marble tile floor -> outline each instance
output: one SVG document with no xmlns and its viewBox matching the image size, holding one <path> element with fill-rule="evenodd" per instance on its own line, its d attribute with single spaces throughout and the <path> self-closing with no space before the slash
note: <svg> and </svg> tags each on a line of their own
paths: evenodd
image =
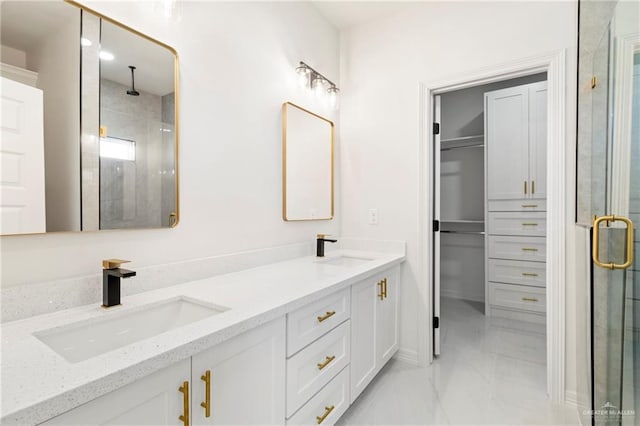
<svg viewBox="0 0 640 426">
<path fill-rule="evenodd" d="M 575 408 L 551 403 L 546 396 L 546 355 L 544 326 L 509 320 L 489 318 L 483 315 L 484 304 L 456 299 L 443 299 L 441 306 L 442 343 L 440 355 L 430 367 L 419 367 L 395 359 L 391 360 L 339 421 L 337 425 L 579 425 Z"/>
</svg>

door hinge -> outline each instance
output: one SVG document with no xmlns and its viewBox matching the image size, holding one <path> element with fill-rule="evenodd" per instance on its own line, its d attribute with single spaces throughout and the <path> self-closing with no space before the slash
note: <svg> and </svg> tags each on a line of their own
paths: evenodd
<svg viewBox="0 0 640 426">
<path fill-rule="evenodd" d="M 438 232 L 440 229 L 440 224 L 439 220 L 433 220 L 433 232 Z"/>
<path fill-rule="evenodd" d="M 439 328 L 439 317 L 433 317 L 433 327 L 435 328 Z"/>
<path fill-rule="evenodd" d="M 439 135 L 440 133 L 440 123 L 433 123 L 433 134 L 435 135 Z"/>
</svg>

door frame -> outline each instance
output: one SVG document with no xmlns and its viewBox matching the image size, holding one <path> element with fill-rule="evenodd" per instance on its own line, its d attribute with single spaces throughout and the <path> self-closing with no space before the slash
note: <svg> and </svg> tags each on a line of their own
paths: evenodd
<svg viewBox="0 0 640 426">
<path fill-rule="evenodd" d="M 447 92 L 543 72 L 547 73 L 548 94 L 547 169 L 547 255 L 546 259 L 547 277 L 546 295 L 547 299 L 546 329 L 547 367 L 547 393 L 552 401 L 565 403 L 565 332 L 566 244 L 566 196 L 567 192 L 566 159 L 566 50 L 557 51 L 512 62 L 479 69 L 440 81 L 419 84 L 419 173 L 418 193 L 419 241 L 418 248 L 419 268 L 419 278 L 422 300 L 419 305 L 418 328 L 419 333 L 418 358 L 421 366 L 433 363 L 433 296 L 433 243 L 433 183 L 431 173 L 434 167 L 430 148 L 433 144 L 433 99 L 435 95 Z"/>
</svg>

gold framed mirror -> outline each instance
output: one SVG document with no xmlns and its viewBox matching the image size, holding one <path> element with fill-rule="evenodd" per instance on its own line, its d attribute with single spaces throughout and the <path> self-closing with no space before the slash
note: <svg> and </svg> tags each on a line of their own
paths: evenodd
<svg viewBox="0 0 640 426">
<path fill-rule="evenodd" d="M 285 102 L 282 107 L 283 157 L 283 220 L 288 221 L 323 220 L 331 220 L 334 216 L 334 122 L 290 102 Z"/>
</svg>

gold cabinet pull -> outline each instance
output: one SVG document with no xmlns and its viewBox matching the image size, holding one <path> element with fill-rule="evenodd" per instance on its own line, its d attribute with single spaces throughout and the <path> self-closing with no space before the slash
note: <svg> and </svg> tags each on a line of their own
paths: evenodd
<svg viewBox="0 0 640 426">
<path fill-rule="evenodd" d="M 383 280 L 383 295 L 386 300 L 387 297 L 387 280 L 385 277 Z"/>
<path fill-rule="evenodd" d="M 594 264 L 600 267 L 610 269 L 626 269 L 633 263 L 634 257 L 634 228 L 633 223 L 629 218 L 612 215 L 595 217 L 593 223 L 593 238 L 592 257 Z M 610 222 L 623 221 L 626 225 L 626 235 L 627 239 L 626 244 L 626 259 L 623 264 L 607 263 L 603 263 L 599 258 L 599 237 L 600 223 L 604 221 Z"/>
<path fill-rule="evenodd" d="M 536 277 L 540 276 L 536 273 L 523 272 L 522 275 L 522 276 L 529 277 Z"/>
<path fill-rule="evenodd" d="M 317 321 L 321 323 L 322 322 L 326 320 L 332 316 L 335 315 L 336 311 L 327 311 L 325 315 L 323 316 L 319 316 L 317 317 Z"/>
<path fill-rule="evenodd" d="M 535 182 L 533 179 L 531 182 L 531 194 L 534 195 L 535 193 Z"/>
<path fill-rule="evenodd" d="M 379 287 L 379 292 L 378 296 L 380 300 L 382 300 L 384 299 L 383 280 L 381 280 L 377 283 Z"/>
<path fill-rule="evenodd" d="M 522 297 L 523 302 L 524 301 L 533 302 L 537 302 L 540 301 L 536 298 Z"/>
<path fill-rule="evenodd" d="M 316 417 L 317 423 L 317 424 L 321 424 L 332 411 L 334 410 L 335 406 L 333 405 L 329 406 L 325 406 L 325 411 L 323 415 L 319 416 Z"/>
<path fill-rule="evenodd" d="M 524 194 L 527 194 L 527 182 L 525 179 L 524 184 Z"/>
<path fill-rule="evenodd" d="M 201 376 L 201 380 L 205 382 L 205 401 L 200 403 L 200 406 L 205 409 L 205 417 L 208 418 L 210 417 L 211 405 L 211 371 L 207 370 L 204 375 Z"/>
<path fill-rule="evenodd" d="M 317 366 L 318 369 L 321 370 L 323 369 L 333 361 L 334 361 L 335 357 L 336 356 L 326 356 L 325 361 L 321 363 L 318 363 Z"/>
<path fill-rule="evenodd" d="M 172 211 L 169 215 L 169 227 L 173 228 L 174 227 L 177 225 L 177 213 L 173 212 Z"/>
<path fill-rule="evenodd" d="M 532 252 L 536 252 L 539 250 L 536 248 L 523 247 L 522 250 L 523 251 Z"/>
<path fill-rule="evenodd" d="M 179 415 L 179 420 L 183 421 L 184 426 L 189 426 L 189 383 L 188 381 L 184 381 L 182 386 L 178 388 L 179 392 L 183 393 L 183 415 Z"/>
<path fill-rule="evenodd" d="M 526 223 L 522 223 L 522 226 L 538 226 L 538 223 L 528 222 L 524 222 Z"/>
<path fill-rule="evenodd" d="M 525 208 L 536 208 L 539 206 L 536 204 L 522 204 L 522 207 Z"/>
</svg>

